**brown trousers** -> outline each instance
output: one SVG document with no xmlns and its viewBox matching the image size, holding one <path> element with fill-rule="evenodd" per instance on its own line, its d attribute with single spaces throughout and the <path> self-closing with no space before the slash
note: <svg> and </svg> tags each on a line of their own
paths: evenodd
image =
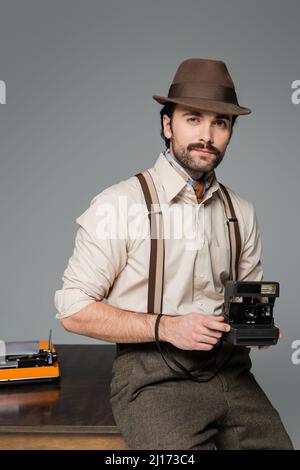
<svg viewBox="0 0 300 470">
<path fill-rule="evenodd" d="M 141 344 L 117 345 L 117 352 L 112 371 L 111 394 L 111 404 L 115 420 L 129 448 L 138 450 L 159 449 L 177 450 L 198 449 L 287 449 L 292 450 L 293 446 L 277 412 L 272 405 L 250 371 L 251 365 L 248 348 L 237 347 L 228 365 L 211 380 L 204 383 L 198 383 L 190 379 L 179 377 L 168 368 L 156 348 L 155 342 Z M 164 343 L 173 357 L 194 373 L 202 366 L 201 374 L 206 377 L 214 370 L 215 364 L 211 359 L 207 363 L 208 352 L 181 350 L 168 343 Z M 234 346 L 224 343 L 217 357 L 217 364 L 223 362 Z"/>
</svg>

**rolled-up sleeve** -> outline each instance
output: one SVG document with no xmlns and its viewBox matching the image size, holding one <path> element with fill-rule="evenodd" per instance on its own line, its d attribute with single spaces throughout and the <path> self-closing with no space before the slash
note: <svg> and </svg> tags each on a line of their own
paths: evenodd
<svg viewBox="0 0 300 470">
<path fill-rule="evenodd" d="M 61 289 L 56 291 L 54 299 L 55 307 L 58 312 L 56 318 L 61 319 L 72 315 L 91 303 L 104 299 L 108 294 L 116 278 L 126 264 L 127 254 L 125 237 L 119 236 L 115 238 L 99 236 L 99 224 L 103 224 L 99 209 L 102 204 L 109 204 L 113 207 L 112 202 L 116 200 L 101 194 L 91 201 L 91 205 L 76 221 L 79 226 L 75 240 L 75 245 L 73 253 L 68 262 L 67 267 L 63 274 L 63 284 Z M 112 216 L 117 217 L 116 212 L 112 209 Z M 110 223 L 106 217 L 105 224 Z"/>
<path fill-rule="evenodd" d="M 246 215 L 244 216 L 245 238 L 240 258 L 238 280 L 243 281 L 262 281 L 263 277 L 263 272 L 261 259 L 262 249 L 261 237 L 256 213 L 253 205 L 248 201 L 248 209 Z"/>
</svg>

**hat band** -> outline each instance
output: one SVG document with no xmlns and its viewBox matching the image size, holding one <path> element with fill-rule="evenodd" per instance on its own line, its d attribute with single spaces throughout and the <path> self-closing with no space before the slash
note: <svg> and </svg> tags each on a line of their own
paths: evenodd
<svg viewBox="0 0 300 470">
<path fill-rule="evenodd" d="M 191 82 L 175 83 L 171 85 L 168 94 L 168 98 L 200 98 L 231 103 L 238 105 L 237 97 L 234 88 L 219 85 L 215 85 L 210 83 L 197 81 L 199 82 Z"/>
</svg>

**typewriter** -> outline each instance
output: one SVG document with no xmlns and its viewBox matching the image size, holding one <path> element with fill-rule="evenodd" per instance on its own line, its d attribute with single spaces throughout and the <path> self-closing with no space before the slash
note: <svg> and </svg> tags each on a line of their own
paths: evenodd
<svg viewBox="0 0 300 470">
<path fill-rule="evenodd" d="M 60 378 L 60 370 L 56 351 L 52 343 L 52 332 L 50 329 L 49 341 L 29 341 L 7 342 L 0 340 L 0 386 L 6 384 L 29 383 L 52 382 L 58 382 Z"/>
</svg>

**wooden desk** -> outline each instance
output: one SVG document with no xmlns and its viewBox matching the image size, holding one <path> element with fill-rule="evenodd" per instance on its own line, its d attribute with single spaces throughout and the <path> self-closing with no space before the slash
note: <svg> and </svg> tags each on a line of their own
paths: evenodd
<svg viewBox="0 0 300 470">
<path fill-rule="evenodd" d="M 110 394 L 111 369 L 115 351 L 115 345 L 55 345 L 61 370 L 61 378 L 59 384 L 32 384 L 4 385 L 0 386 L 0 449 L 34 449 L 39 450 L 72 449 L 94 449 L 122 450 L 128 449 L 114 421 L 109 400 Z"/>
</svg>

